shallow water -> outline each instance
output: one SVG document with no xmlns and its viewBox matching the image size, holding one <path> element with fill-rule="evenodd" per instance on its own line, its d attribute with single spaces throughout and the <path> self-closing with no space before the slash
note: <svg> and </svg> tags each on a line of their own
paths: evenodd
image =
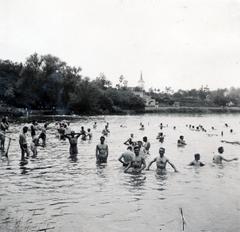
<svg viewBox="0 0 240 232">
<path fill-rule="evenodd" d="M 225 149 L 225 158 L 239 157 L 240 146 L 222 143 L 222 139 L 233 141 L 239 139 L 240 131 L 240 115 L 152 115 L 95 117 L 72 120 L 71 128 L 78 132 L 81 126 L 92 127 L 94 121 L 98 121 L 98 127 L 93 132 L 93 141 L 78 141 L 79 154 L 77 161 L 68 160 L 69 145 L 67 141 L 59 141 L 53 127 L 47 131 L 47 148 L 38 148 L 38 158 L 31 158 L 26 166 L 19 166 L 20 152 L 18 141 L 12 141 L 9 152 L 9 161 L 2 158 L 0 162 L 0 231 L 35 231 L 48 228 L 48 231 L 82 231 L 86 232 L 101 231 L 165 231 L 183 231 L 182 217 L 180 212 L 181 208 L 186 222 L 184 231 L 197 232 L 202 231 L 235 232 L 240 231 L 240 188 L 239 161 L 225 163 L 221 166 L 212 165 L 212 158 L 218 146 L 223 145 Z M 123 169 L 117 160 L 120 153 L 125 150 L 124 142 L 132 132 L 137 140 L 146 135 L 151 143 L 150 156 L 146 159 L 147 163 L 158 154 L 160 144 L 156 139 L 160 122 L 169 127 L 162 129 L 166 137 L 163 145 L 166 149 L 166 155 L 175 165 L 180 172 L 175 174 L 169 165 L 167 175 L 157 176 L 155 172 L 155 164 L 153 164 L 150 171 L 145 171 L 140 175 L 123 174 Z M 95 148 L 107 120 L 110 125 L 110 133 L 106 140 L 110 152 L 107 166 L 96 166 L 95 159 Z M 187 167 L 188 163 L 193 160 L 193 155 L 196 151 L 201 154 L 201 160 L 206 163 L 205 167 L 199 168 Z M 8 136 L 18 139 L 20 130 L 26 124 L 19 122 L 12 124 Z M 207 133 L 192 131 L 187 128 L 186 124 L 202 124 L 208 131 Z M 188 145 L 184 148 L 178 148 L 175 141 L 183 134 Z M 138 130 L 140 121 L 146 126 L 144 131 Z M 229 129 L 224 126 L 225 122 L 229 123 Z M 219 136 L 223 129 L 225 136 Z M 213 125 L 217 130 L 210 130 Z M 233 133 L 228 132 L 233 127 Z M 119 126 L 126 125 L 126 129 Z M 172 130 L 175 125 L 177 130 Z"/>
</svg>

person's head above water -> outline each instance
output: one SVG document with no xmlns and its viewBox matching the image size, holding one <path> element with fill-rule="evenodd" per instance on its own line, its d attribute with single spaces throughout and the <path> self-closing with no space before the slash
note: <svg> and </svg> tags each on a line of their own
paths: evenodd
<svg viewBox="0 0 240 232">
<path fill-rule="evenodd" d="M 23 129 L 23 133 L 26 133 L 28 131 L 28 127 L 26 126 L 24 126 Z"/>
<path fill-rule="evenodd" d="M 133 132 L 132 134 L 131 132 L 130 137 L 133 138 L 134 136 Z"/>
<path fill-rule="evenodd" d="M 75 135 L 75 131 L 71 131 L 71 136 L 74 136 Z"/>
<path fill-rule="evenodd" d="M 132 151 L 133 150 L 132 146 L 128 146 L 127 149 L 128 150 Z"/>
<path fill-rule="evenodd" d="M 219 148 L 218 146 L 218 151 L 221 155 L 224 151 L 224 148 L 221 146 Z"/>
<path fill-rule="evenodd" d="M 195 160 L 198 161 L 200 160 L 200 154 L 198 153 L 194 155 Z"/>
<path fill-rule="evenodd" d="M 179 138 L 182 140 L 184 139 L 184 136 L 181 135 Z"/>
<path fill-rule="evenodd" d="M 139 146 L 135 146 L 134 148 L 134 152 L 136 156 L 138 156 L 140 152 L 140 147 Z"/>
<path fill-rule="evenodd" d="M 160 146 L 159 151 L 160 157 L 164 157 L 163 156 L 165 152 L 165 148 L 161 147 Z"/>
<path fill-rule="evenodd" d="M 145 142 L 147 142 L 147 137 L 145 135 L 143 138 L 144 143 Z"/>
<path fill-rule="evenodd" d="M 142 147 L 143 144 L 142 141 L 138 140 L 140 141 L 137 141 L 137 143 L 140 149 L 141 146 Z"/>
<path fill-rule="evenodd" d="M 105 137 L 103 136 L 100 137 L 100 142 L 103 144 L 105 140 Z"/>
</svg>

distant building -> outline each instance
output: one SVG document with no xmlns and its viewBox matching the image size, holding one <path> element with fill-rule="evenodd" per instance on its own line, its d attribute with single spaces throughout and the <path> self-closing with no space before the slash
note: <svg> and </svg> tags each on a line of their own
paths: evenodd
<svg viewBox="0 0 240 232">
<path fill-rule="evenodd" d="M 138 82 L 138 86 L 134 88 L 131 88 L 131 89 L 135 95 L 141 97 L 144 101 L 146 109 L 147 108 L 158 108 L 158 102 L 150 96 L 145 93 L 144 88 L 145 83 L 143 79 L 142 72 L 141 72 L 139 81 Z"/>
</svg>

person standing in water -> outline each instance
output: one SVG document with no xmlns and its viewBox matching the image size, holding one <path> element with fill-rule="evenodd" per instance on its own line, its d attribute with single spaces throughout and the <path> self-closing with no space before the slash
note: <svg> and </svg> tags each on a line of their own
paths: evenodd
<svg viewBox="0 0 240 232">
<path fill-rule="evenodd" d="M 173 163 L 170 162 L 169 159 L 168 159 L 164 156 L 165 152 L 165 148 L 161 147 L 160 146 L 159 152 L 159 156 L 155 158 L 155 159 L 150 162 L 146 170 L 150 170 L 149 169 L 154 162 L 156 162 L 157 168 L 157 172 L 162 173 L 166 172 L 166 167 L 167 163 L 173 168 L 175 172 L 178 172 L 176 168 Z"/>
<path fill-rule="evenodd" d="M 151 145 L 150 144 L 150 143 L 145 135 L 143 138 L 143 143 L 144 141 L 143 146 L 143 150 L 145 154 L 149 154 L 149 150 Z"/>
<path fill-rule="evenodd" d="M 7 129 L 8 131 L 9 125 L 7 119 L 7 117 L 3 117 L 0 125 L 0 151 L 1 149 L 4 153 L 5 149 L 5 136 Z"/>
<path fill-rule="evenodd" d="M 227 159 L 222 156 L 223 152 L 224 152 L 224 148 L 222 146 L 218 148 L 218 155 L 214 155 L 213 159 L 213 163 L 218 164 L 222 164 L 222 161 L 230 162 L 232 161 L 236 161 L 239 159 L 237 158 Z"/>
<path fill-rule="evenodd" d="M 30 153 L 28 148 L 26 136 L 28 131 L 28 127 L 26 125 L 25 127 L 24 125 L 23 130 L 19 137 L 19 143 L 21 151 L 21 161 L 25 161 L 25 152 L 26 154 L 28 159 Z"/>
<path fill-rule="evenodd" d="M 78 152 L 78 148 L 77 145 L 79 136 L 80 138 L 81 133 L 76 133 L 73 131 L 72 130 L 70 134 L 63 135 L 69 140 L 70 147 L 69 149 L 70 157 L 74 157 L 77 156 Z"/>
<path fill-rule="evenodd" d="M 108 153 L 108 145 L 104 143 L 105 141 L 105 137 L 103 136 L 100 137 L 100 142 L 96 147 L 96 159 L 97 163 L 107 163 Z"/>
<path fill-rule="evenodd" d="M 181 147 L 181 146 L 185 146 L 186 144 L 185 139 L 184 141 L 184 136 L 181 135 L 179 138 L 178 142 L 177 140 L 177 145 Z"/>
<path fill-rule="evenodd" d="M 134 152 L 135 156 L 131 162 L 129 163 L 127 167 L 124 171 L 126 173 L 130 172 L 131 173 L 141 173 L 141 172 L 144 168 L 145 170 L 146 164 L 144 157 L 141 155 L 140 154 L 140 148 L 139 146 L 135 146 L 134 148 Z M 131 171 L 128 170 L 131 168 Z"/>
<path fill-rule="evenodd" d="M 200 160 L 200 153 L 199 155 L 198 153 L 194 155 L 194 159 L 189 165 L 189 166 L 193 166 L 200 167 L 204 166 L 206 164 L 203 164 Z"/>
<path fill-rule="evenodd" d="M 118 160 L 122 163 L 124 167 L 128 166 L 128 165 L 133 159 L 135 155 L 134 154 L 132 151 L 132 146 L 128 146 L 127 151 L 123 152 L 119 158 Z"/>
<path fill-rule="evenodd" d="M 96 129 L 97 127 L 97 122 L 94 122 L 93 127 L 93 129 Z"/>
</svg>

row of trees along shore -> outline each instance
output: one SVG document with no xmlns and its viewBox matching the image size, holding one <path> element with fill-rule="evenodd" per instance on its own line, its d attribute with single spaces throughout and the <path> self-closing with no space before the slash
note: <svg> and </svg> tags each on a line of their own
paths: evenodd
<svg viewBox="0 0 240 232">
<path fill-rule="evenodd" d="M 35 53 L 27 58 L 25 64 L 13 62 L 8 60 L 0 60 L 0 100 L 5 103 L 12 106 L 33 109 L 64 109 L 68 112 L 92 114 L 111 113 L 120 113 L 124 110 L 140 110 L 144 109 L 144 101 L 127 88 L 118 86 L 118 88 L 114 88 L 109 80 L 107 80 L 103 73 L 101 74 L 93 80 L 88 77 L 83 77 L 81 74 L 81 68 L 69 66 L 58 58 L 51 55 L 45 55 L 41 56 Z"/>
<path fill-rule="evenodd" d="M 9 106 L 32 109 L 43 109 L 50 110 L 59 108 L 64 109 L 68 112 L 92 114 L 111 113 L 120 113 L 126 110 L 144 110 L 144 103 L 143 99 L 135 95 L 132 88 L 127 88 L 127 80 L 121 75 L 118 84 L 114 87 L 104 74 L 101 74 L 93 80 L 88 77 L 81 76 L 81 68 L 69 66 L 58 58 L 51 55 L 39 55 L 35 53 L 27 58 L 25 63 L 19 63 L 6 60 L 0 60 L 0 101 Z M 215 107 L 224 106 L 240 106 L 240 88 L 221 89 L 211 90 L 207 87 L 202 87 L 199 89 L 183 90 L 173 91 L 170 87 L 166 87 L 162 92 L 160 89 L 150 89 L 146 94 L 157 100 L 160 106 L 172 106 L 177 103 L 183 106 L 194 106 L 198 107 L 207 106 Z M 139 90 L 136 86 L 135 90 Z"/>
</svg>

